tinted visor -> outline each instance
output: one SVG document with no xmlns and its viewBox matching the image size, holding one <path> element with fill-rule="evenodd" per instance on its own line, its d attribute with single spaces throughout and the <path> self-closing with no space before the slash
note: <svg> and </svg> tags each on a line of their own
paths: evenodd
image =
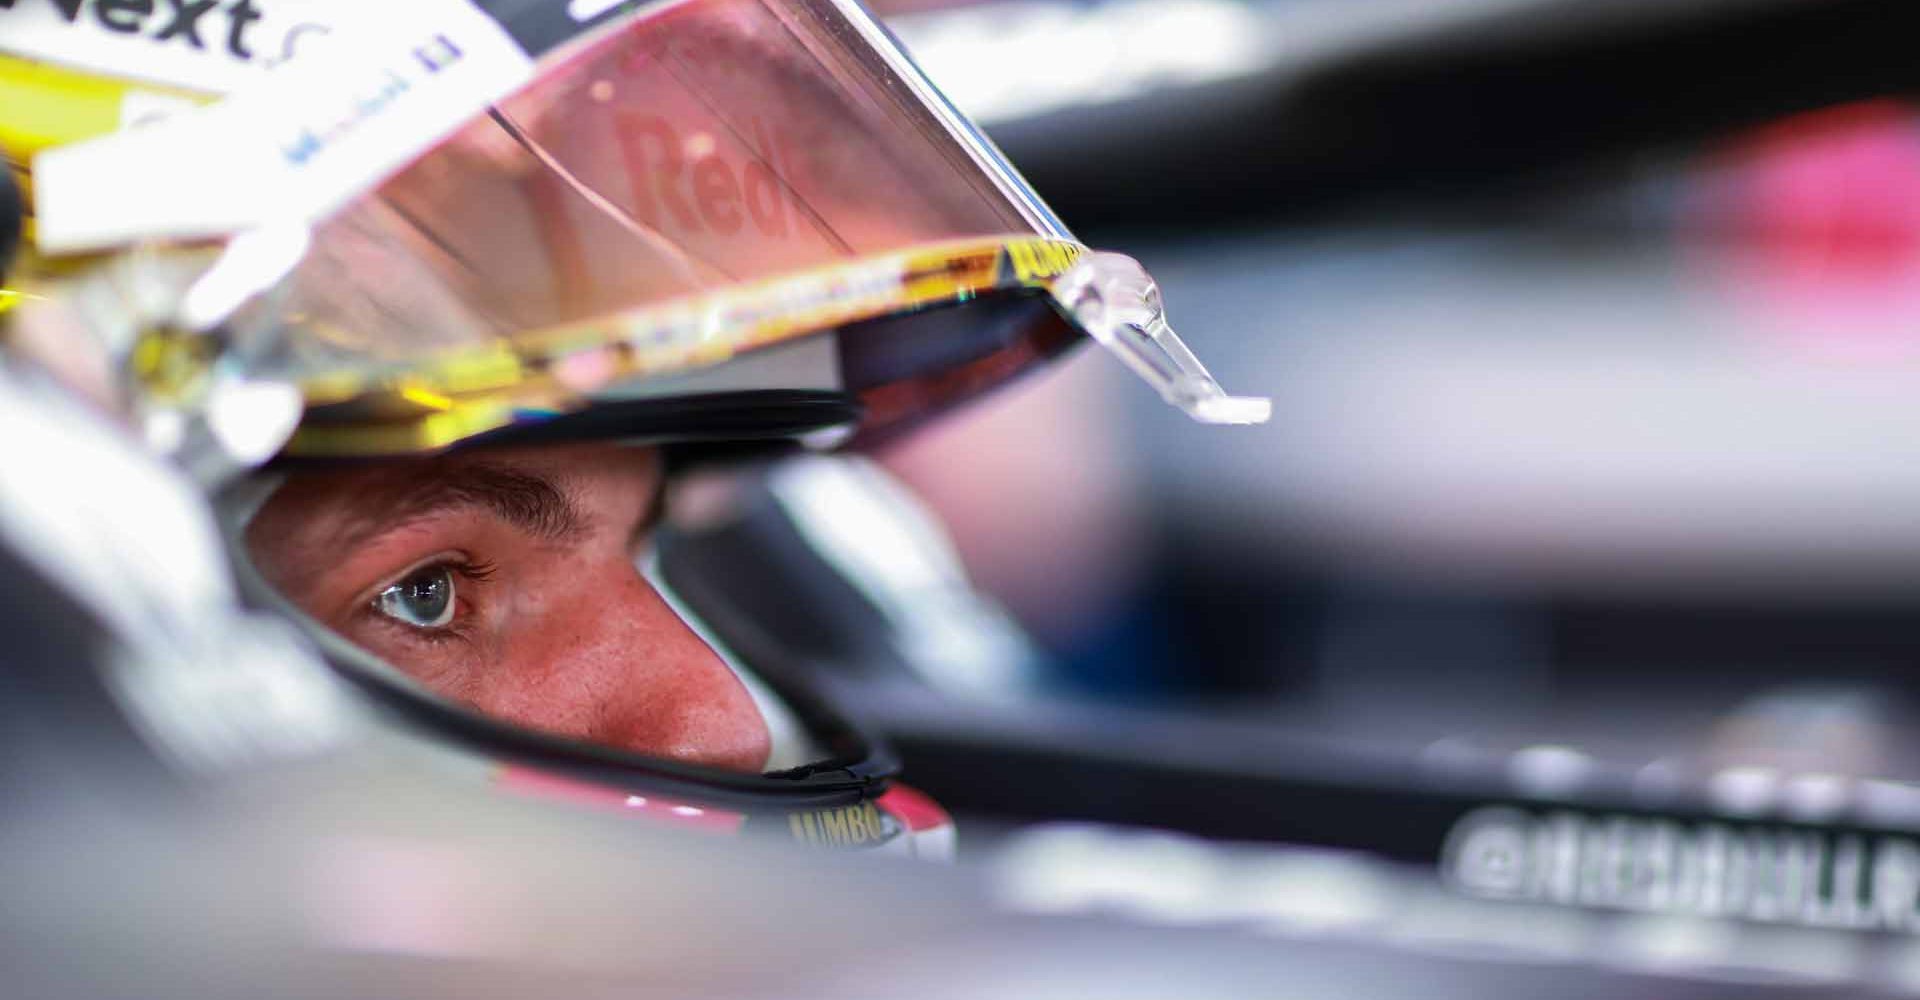
<svg viewBox="0 0 1920 1000">
<path fill-rule="evenodd" d="M 716 364 L 744 351 L 833 327 L 956 302 L 1058 273 L 1078 252 L 1042 205 L 853 4 L 691 0 L 654 6 L 550 54 L 539 77 L 321 226 L 278 311 L 267 368 L 306 384 L 318 423 L 339 429 L 320 450 L 386 452 L 436 447 L 484 430 L 574 410 L 627 382 Z M 1010 346 L 1024 359 L 1051 353 L 1070 333 L 1042 307 L 1018 323 L 991 309 L 977 317 L 990 328 L 974 343 L 972 318 L 949 313 L 916 351 L 893 329 L 886 357 L 860 358 L 856 378 L 892 383 L 974 362 Z M 1026 267 L 1014 269 L 1006 243 L 1038 238 L 1063 242 L 1019 250 Z M 807 375 L 805 388 L 849 388 L 835 372 Z"/>
</svg>

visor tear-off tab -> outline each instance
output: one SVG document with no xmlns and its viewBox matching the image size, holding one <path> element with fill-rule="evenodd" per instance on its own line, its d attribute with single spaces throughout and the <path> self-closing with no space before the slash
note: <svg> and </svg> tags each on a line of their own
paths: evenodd
<svg viewBox="0 0 1920 1000">
<path fill-rule="evenodd" d="M 1272 414 L 1270 398 L 1228 395 L 1167 323 L 1157 285 L 1142 267 L 1128 256 L 1111 253 L 1090 253 L 1083 256 L 1051 286 L 1052 295 L 1089 335 L 1149 384 L 1167 401 L 1200 423 L 1246 425 L 1266 423 Z"/>
</svg>

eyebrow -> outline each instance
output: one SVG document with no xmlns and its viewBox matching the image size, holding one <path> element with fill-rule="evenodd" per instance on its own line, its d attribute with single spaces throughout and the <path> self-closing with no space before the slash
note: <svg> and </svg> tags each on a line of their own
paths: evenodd
<svg viewBox="0 0 1920 1000">
<path fill-rule="evenodd" d="M 483 509 L 532 536 L 546 541 L 565 542 L 587 533 L 587 521 L 563 490 L 543 476 L 515 469 L 478 463 L 418 474 L 396 491 L 376 490 L 368 498 L 377 506 L 375 512 L 355 515 L 342 529 L 336 543 L 341 551 L 349 551 L 417 521 L 445 513 L 472 508 Z"/>
</svg>

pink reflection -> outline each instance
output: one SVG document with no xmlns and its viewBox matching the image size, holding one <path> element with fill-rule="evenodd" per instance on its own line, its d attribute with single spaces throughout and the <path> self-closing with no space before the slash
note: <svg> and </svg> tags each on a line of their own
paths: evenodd
<svg viewBox="0 0 1920 1000">
<path fill-rule="evenodd" d="M 1822 355 L 1873 358 L 1920 356 L 1920 131 L 1913 108 L 1902 101 L 1878 100 L 1797 116 L 1756 131 L 1728 151 L 1725 179 L 1710 186 L 1686 222 L 1685 241 L 1716 290 L 1741 311 L 1742 326 Z"/>
<path fill-rule="evenodd" d="M 473 121 L 321 228 L 299 278 L 292 313 L 355 354 L 404 359 L 432 349 L 507 337 L 780 275 L 938 241 L 1035 232 L 1034 225 L 939 118 L 827 0 L 776 5 L 747 0 L 694 0 L 652 7 L 620 28 L 548 59 L 538 79 Z"/>
</svg>

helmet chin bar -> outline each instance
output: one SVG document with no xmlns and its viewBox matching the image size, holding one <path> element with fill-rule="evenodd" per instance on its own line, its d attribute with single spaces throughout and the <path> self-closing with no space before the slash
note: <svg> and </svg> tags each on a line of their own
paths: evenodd
<svg viewBox="0 0 1920 1000">
<path fill-rule="evenodd" d="M 1119 253 L 1087 253 L 1055 281 L 1050 293 L 1087 333 L 1158 392 L 1163 399 L 1200 423 L 1234 425 L 1263 424 L 1271 417 L 1270 398 L 1228 395 L 1167 323 L 1157 284 L 1136 261 Z"/>
</svg>

